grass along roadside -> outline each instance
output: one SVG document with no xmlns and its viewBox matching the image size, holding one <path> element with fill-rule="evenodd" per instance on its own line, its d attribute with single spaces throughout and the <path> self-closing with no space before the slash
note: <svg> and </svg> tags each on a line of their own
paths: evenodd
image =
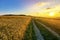
<svg viewBox="0 0 60 40">
<path fill-rule="evenodd" d="M 39 19 L 35 19 L 38 21 L 42 23 L 53 30 L 54 31 L 60 35 L 60 26 L 57 20 L 57 24 L 56 21 L 55 23 L 53 19 L 53 21 L 50 19 L 51 20 L 47 19 L 49 20 Z"/>
<path fill-rule="evenodd" d="M 40 30 L 39 30 L 34 22 L 35 21 L 32 21 L 34 26 L 34 30 L 37 38 L 37 40 L 44 40 L 43 36 L 41 34 Z"/>
<path fill-rule="evenodd" d="M 29 24 L 24 37 L 24 40 L 37 40 L 36 37 L 33 27 L 32 21 L 30 24 Z"/>
<path fill-rule="evenodd" d="M 41 33 L 45 40 L 57 40 L 59 39 L 55 36 L 45 28 L 37 22 L 35 20 L 35 22 Z"/>
</svg>

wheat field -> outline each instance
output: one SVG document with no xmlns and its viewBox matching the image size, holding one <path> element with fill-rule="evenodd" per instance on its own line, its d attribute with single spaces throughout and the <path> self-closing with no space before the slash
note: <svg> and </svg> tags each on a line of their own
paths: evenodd
<svg viewBox="0 0 60 40">
<path fill-rule="evenodd" d="M 0 40 L 22 40 L 24 38 L 24 34 L 26 30 L 31 19 L 31 17 L 21 16 L 0 16 Z"/>
</svg>

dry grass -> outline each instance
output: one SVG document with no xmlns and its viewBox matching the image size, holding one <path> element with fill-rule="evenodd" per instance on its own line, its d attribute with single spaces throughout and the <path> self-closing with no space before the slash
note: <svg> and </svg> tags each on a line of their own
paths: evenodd
<svg viewBox="0 0 60 40">
<path fill-rule="evenodd" d="M 24 34 L 29 23 L 31 19 L 31 17 L 23 16 L 0 16 L 0 39 L 5 40 L 22 40 L 24 36 Z"/>
</svg>

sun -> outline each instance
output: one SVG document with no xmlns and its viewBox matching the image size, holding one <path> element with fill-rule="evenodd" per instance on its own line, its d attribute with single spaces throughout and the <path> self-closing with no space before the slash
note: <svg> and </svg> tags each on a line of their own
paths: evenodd
<svg viewBox="0 0 60 40">
<path fill-rule="evenodd" d="M 54 12 L 50 12 L 49 15 L 50 16 L 54 16 L 56 14 Z"/>
</svg>

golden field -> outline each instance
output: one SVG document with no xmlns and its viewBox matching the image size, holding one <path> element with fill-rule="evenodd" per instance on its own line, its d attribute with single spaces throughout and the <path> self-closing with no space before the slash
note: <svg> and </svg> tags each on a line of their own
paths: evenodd
<svg viewBox="0 0 60 40">
<path fill-rule="evenodd" d="M 24 38 L 24 34 L 26 30 L 26 28 L 27 28 L 29 23 L 31 19 L 31 17 L 21 16 L 0 16 L 0 39 L 3 40 L 22 40 Z"/>
</svg>

